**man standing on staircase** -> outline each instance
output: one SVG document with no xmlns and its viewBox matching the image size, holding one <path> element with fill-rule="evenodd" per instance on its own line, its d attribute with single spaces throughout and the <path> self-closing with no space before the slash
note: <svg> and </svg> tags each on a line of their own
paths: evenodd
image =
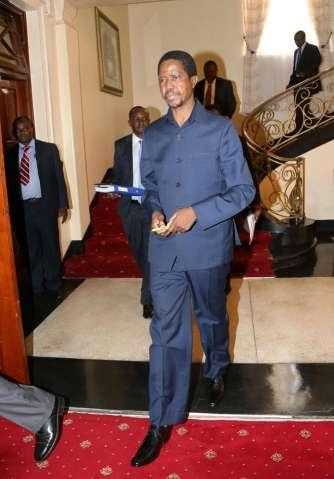
<svg viewBox="0 0 334 479">
<path fill-rule="evenodd" d="M 295 86 L 309 78 L 313 77 L 319 73 L 319 69 L 321 62 L 321 55 L 317 46 L 306 42 L 306 36 L 304 31 L 297 31 L 294 37 L 294 40 L 298 48 L 294 51 L 293 69 L 287 87 Z M 296 124 L 295 133 L 300 132 L 304 127 L 311 126 L 311 122 L 313 117 L 310 108 L 311 99 L 313 95 L 321 91 L 321 84 L 320 80 L 314 80 L 314 81 L 307 83 L 300 88 L 294 88 L 295 112 L 295 120 Z"/>
<path fill-rule="evenodd" d="M 138 265 L 143 275 L 141 294 L 141 302 L 143 306 L 143 318 L 151 318 L 153 309 L 150 290 L 149 273 L 149 266 L 147 260 L 147 256 L 150 227 L 150 219 L 148 214 L 141 204 L 141 197 L 137 197 L 122 196 L 119 205 L 118 211 L 121 218 L 125 233 Z M 143 137 L 145 128 L 149 125 L 149 113 L 141 106 L 134 106 L 129 113 L 129 124 L 133 133 L 115 141 L 113 175 L 113 183 L 122 186 L 128 186 L 141 187 L 140 168 L 140 163 Z"/>
</svg>

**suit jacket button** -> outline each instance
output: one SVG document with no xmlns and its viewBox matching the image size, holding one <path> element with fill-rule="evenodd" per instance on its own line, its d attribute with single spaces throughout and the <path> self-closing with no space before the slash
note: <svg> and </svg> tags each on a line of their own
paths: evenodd
<svg viewBox="0 0 334 479">
<path fill-rule="evenodd" d="M 181 158 L 177 158 L 176 162 L 179 163 L 183 162 L 182 161 L 182 159 Z"/>
<path fill-rule="evenodd" d="M 180 187 L 181 185 L 180 181 L 179 183 L 178 181 L 176 184 L 176 187 Z"/>
</svg>

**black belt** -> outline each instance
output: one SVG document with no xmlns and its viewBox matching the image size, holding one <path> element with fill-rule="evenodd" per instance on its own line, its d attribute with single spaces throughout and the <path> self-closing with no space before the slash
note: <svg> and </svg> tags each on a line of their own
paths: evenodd
<svg viewBox="0 0 334 479">
<path fill-rule="evenodd" d="M 131 199 L 131 203 L 141 205 L 141 203 L 137 200 L 135 200 Z"/>
<path fill-rule="evenodd" d="M 25 204 L 26 203 L 33 203 L 37 202 L 41 200 L 41 198 L 31 198 L 23 200 Z"/>
</svg>

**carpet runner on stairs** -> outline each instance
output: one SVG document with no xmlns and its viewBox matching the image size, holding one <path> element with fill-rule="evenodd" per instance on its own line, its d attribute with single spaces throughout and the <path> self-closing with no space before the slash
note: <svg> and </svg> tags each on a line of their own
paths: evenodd
<svg viewBox="0 0 334 479">
<path fill-rule="evenodd" d="M 84 253 L 67 258 L 64 263 L 64 276 L 68 278 L 82 278 L 103 277 L 122 278 L 141 277 L 140 273 L 124 234 L 120 218 L 117 213 L 117 207 L 118 199 L 99 194 L 95 197 L 91 209 L 91 229 L 89 237 L 85 240 Z M 245 231 L 241 231 L 240 234 L 243 245 L 235 248 L 234 260 L 232 266 L 232 277 L 273 277 L 271 256 L 269 251 L 270 233 L 263 231 L 256 231 L 252 245 L 247 245 L 248 235 Z"/>
<path fill-rule="evenodd" d="M 151 464 L 139 469 L 130 466 L 130 460 L 146 433 L 148 423 L 147 419 L 119 416 L 78 413 L 71 413 L 64 417 L 63 436 L 53 453 L 46 461 L 39 463 L 33 462 L 34 436 L 30 432 L 0 417 L 0 478 L 5 479 L 100 479 L 109 477 L 113 479 L 295 479 L 334 479 L 334 421 L 280 421 L 190 420 L 183 424 L 175 427 L 168 443 L 164 446 L 158 459 Z"/>
</svg>

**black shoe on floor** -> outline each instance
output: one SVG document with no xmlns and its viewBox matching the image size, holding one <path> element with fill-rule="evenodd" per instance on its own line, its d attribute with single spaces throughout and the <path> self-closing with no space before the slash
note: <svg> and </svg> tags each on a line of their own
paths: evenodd
<svg viewBox="0 0 334 479">
<path fill-rule="evenodd" d="M 61 290 L 60 288 L 58 289 L 46 289 L 46 294 L 50 299 L 55 301 L 60 300 L 62 296 Z"/>
<path fill-rule="evenodd" d="M 44 461 L 51 453 L 55 447 L 59 439 L 60 435 L 63 417 L 65 410 L 65 401 L 63 397 L 57 396 L 55 398 L 55 403 L 52 412 L 50 416 L 43 426 L 38 430 L 35 436 L 36 441 L 35 448 L 34 457 L 37 462 Z"/>
<path fill-rule="evenodd" d="M 159 455 L 160 451 L 162 447 L 168 440 L 170 436 L 171 430 L 171 426 L 162 426 L 158 427 L 153 425 L 151 425 L 149 430 L 143 442 L 139 448 L 136 454 L 131 461 L 131 465 L 135 467 L 140 467 L 150 463 L 156 459 Z"/>
<path fill-rule="evenodd" d="M 208 380 L 209 384 L 208 387 L 208 403 L 211 408 L 214 408 L 219 404 L 223 397 L 224 393 L 224 377 L 225 376 L 221 375 L 217 377 L 218 378 Z"/>
<path fill-rule="evenodd" d="M 153 316 L 153 305 L 151 304 L 144 304 L 143 307 L 143 317 L 146 319 L 152 318 Z"/>
</svg>

